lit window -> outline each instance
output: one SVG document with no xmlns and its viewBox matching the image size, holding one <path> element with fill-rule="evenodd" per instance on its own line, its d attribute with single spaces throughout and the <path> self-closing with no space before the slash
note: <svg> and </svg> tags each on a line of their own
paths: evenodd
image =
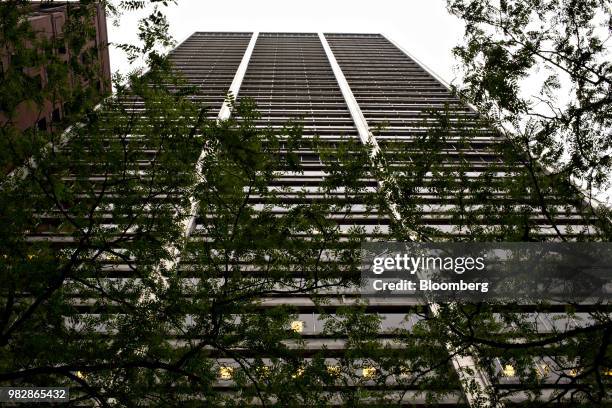
<svg viewBox="0 0 612 408">
<path fill-rule="evenodd" d="M 234 371 L 234 367 L 228 366 L 222 366 L 220 367 L 219 368 L 219 378 L 222 380 L 231 380 L 233 376 Z"/>
<path fill-rule="evenodd" d="M 516 373 L 515 369 L 512 365 L 508 364 L 506 365 L 505 365 L 502 371 L 503 375 L 506 377 L 514 377 Z"/>
<path fill-rule="evenodd" d="M 114 254 L 110 253 L 106 253 L 108 254 L 105 254 L 105 259 L 108 261 L 114 261 L 118 260 L 118 257 Z"/>
<path fill-rule="evenodd" d="M 261 366 L 256 369 L 257 372 L 260 377 L 267 377 L 269 376 L 271 371 L 270 367 L 263 365 L 265 366 Z"/>
<path fill-rule="evenodd" d="M 297 333 L 302 333 L 304 329 L 304 322 L 302 321 L 296 320 L 291 323 L 291 330 Z"/>
<path fill-rule="evenodd" d="M 300 377 L 304 374 L 304 368 L 301 367 L 300 366 L 292 376 L 293 379 Z"/>
<path fill-rule="evenodd" d="M 327 371 L 330 375 L 335 376 L 339 376 L 341 372 L 341 369 L 339 365 L 328 365 L 327 367 Z"/>
<path fill-rule="evenodd" d="M 80 371 L 76 371 L 75 373 L 76 377 L 80 378 L 81 379 L 85 379 L 86 377 L 86 375 Z"/>
<path fill-rule="evenodd" d="M 608 368 L 604 370 L 603 373 L 606 376 L 612 376 L 612 369 Z"/>
<path fill-rule="evenodd" d="M 366 367 L 362 369 L 362 375 L 365 379 L 369 379 L 373 378 L 376 374 L 376 368 L 372 367 Z"/>
<path fill-rule="evenodd" d="M 569 375 L 572 377 L 576 377 L 579 373 L 577 369 L 572 369 L 570 370 L 569 371 Z"/>
</svg>

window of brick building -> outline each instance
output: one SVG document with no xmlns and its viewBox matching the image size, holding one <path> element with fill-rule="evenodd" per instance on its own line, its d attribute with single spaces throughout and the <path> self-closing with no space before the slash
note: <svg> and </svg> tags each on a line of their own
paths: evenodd
<svg viewBox="0 0 612 408">
<path fill-rule="evenodd" d="M 46 118 L 42 118 L 37 122 L 37 126 L 39 130 L 43 131 L 47 130 L 47 122 Z"/>
<path fill-rule="evenodd" d="M 57 122 L 61 120 L 61 113 L 59 108 L 57 108 L 53 110 L 52 115 L 52 120 L 53 122 Z"/>
</svg>

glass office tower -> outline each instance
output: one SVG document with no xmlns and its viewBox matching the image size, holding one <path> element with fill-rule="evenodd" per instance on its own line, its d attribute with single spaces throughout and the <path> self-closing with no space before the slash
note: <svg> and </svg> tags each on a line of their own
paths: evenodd
<svg viewBox="0 0 612 408">
<path fill-rule="evenodd" d="M 444 112 L 458 127 L 448 128 L 436 153 L 436 171 L 456 171 L 474 180 L 494 168 L 492 177 L 504 177 L 504 164 L 501 153 L 494 148 L 501 140 L 499 133 L 482 126 L 474 109 L 462 103 L 438 77 L 383 35 L 377 34 L 290 33 L 215 33 L 197 32 L 180 44 L 172 54 L 172 60 L 192 84 L 219 92 L 211 100 L 212 112 L 223 118 L 222 97 L 225 89 L 215 77 L 235 74 L 232 92 L 237 99 L 251 98 L 261 114 L 257 126 L 279 128 L 289 120 L 295 120 L 302 124 L 305 139 L 316 137 L 332 150 L 351 143 L 360 143 L 386 155 L 389 163 L 416 160 L 429 152 L 418 151 L 419 144 L 436 125 L 431 112 Z M 433 170 L 422 174 L 410 200 L 411 210 L 390 205 L 387 212 L 371 209 L 359 198 L 338 192 L 348 204 L 343 210 L 329 216 L 342 232 L 359 227 L 369 240 L 389 238 L 393 225 L 407 225 L 408 237 L 415 240 L 464 239 L 473 232 L 454 215 L 458 202 L 454 197 L 439 193 L 433 186 Z M 319 202 L 325 198 L 316 190 L 327 174 L 326 165 L 314 151 L 304 148 L 298 151 L 303 173 L 285 172 L 274 181 L 274 187 L 284 190 L 282 197 L 289 203 Z M 300 311 L 296 325 L 305 339 L 307 349 L 329 349 L 328 365 L 335 366 L 343 342 L 322 337 L 321 306 L 315 306 L 310 298 L 302 294 L 297 296 L 277 296 L 264 299 L 260 307 L 286 304 L 294 306 Z M 525 215 L 538 230 L 527 232 L 542 239 L 553 238 L 560 232 L 570 239 L 590 232 L 589 226 L 577 210 L 565 212 L 559 225 L 552 225 L 539 208 L 531 208 Z M 380 335 L 392 343 L 392 330 L 399 327 L 409 328 L 413 321 L 403 322 L 407 309 L 413 306 L 410 301 L 397 299 L 370 301 L 368 311 L 385 316 Z M 365 383 L 382 394 L 387 393 L 407 403 L 424 403 L 424 396 L 413 389 L 401 388 L 402 381 L 390 379 L 382 389 L 375 381 Z M 465 368 L 471 372 L 466 376 L 484 390 L 493 380 L 481 370 L 470 371 L 475 361 L 467 357 L 449 361 L 449 370 L 455 370 L 465 380 Z M 476 403 L 473 391 L 459 387 L 450 390 L 442 400 L 446 404 Z M 516 382 L 509 364 L 500 359 L 493 370 L 503 379 L 494 382 L 496 387 L 509 387 Z M 357 293 L 343 292 L 323 308 L 332 313 L 337 304 L 350 304 L 358 298 Z M 193 246 L 207 237 L 206 220 L 199 219 L 191 237 Z M 384 186 L 385 181 L 372 176 L 366 180 L 365 195 Z M 545 329 L 555 324 L 547 315 L 537 315 L 534 323 Z M 219 383 L 219 387 L 232 386 L 227 371 Z M 548 382 L 551 389 L 562 386 L 551 377 Z M 255 197 L 250 200 L 252 206 L 265 205 Z M 218 364 L 231 366 L 232 360 L 226 357 Z M 242 68 L 237 68 L 239 55 L 242 59 Z M 210 48 L 220 42 L 227 45 Z M 360 375 L 367 376 L 367 366 Z M 278 212 L 287 211 L 279 206 Z"/>
<path fill-rule="evenodd" d="M 176 47 L 170 54 L 171 61 L 187 82 L 198 91 L 191 97 L 208 105 L 208 119 L 226 119 L 233 114 L 225 95 L 231 93 L 238 101 L 248 98 L 254 101 L 260 114 L 255 124 L 262 128 L 280 128 L 291 120 L 300 123 L 304 140 L 317 140 L 317 145 L 330 151 L 341 150 L 350 152 L 360 146 L 385 155 L 389 165 L 402 169 L 407 162 L 434 161 L 423 166 L 405 206 L 395 206 L 390 198 L 386 209 L 370 205 L 369 197 L 393 181 L 378 178 L 375 172 L 369 172 L 361 181 L 363 187 L 357 195 L 341 188 L 334 190 L 336 210 L 329 213 L 326 222 L 333 223 L 339 232 L 338 243 L 357 229 L 365 240 L 395 239 L 394 231 L 403 230 L 405 239 L 417 241 L 468 239 L 474 226 L 457 217 L 457 207 L 463 204 L 457 197 L 435 185 L 435 172 L 461 173 L 468 183 L 489 171 L 491 180 L 504 176 L 504 160 L 496 147 L 502 136 L 479 123 L 478 112 L 460 101 L 440 79 L 382 34 L 196 32 Z M 346 340 L 323 334 L 322 313 L 333 314 L 338 307 L 355 304 L 360 298 L 358 291 L 344 288 L 328 289 L 329 301 L 318 305 L 308 293 L 265 295 L 255 307 L 262 309 L 283 305 L 295 307 L 298 315 L 290 328 L 304 339 L 303 358 L 322 352 L 330 373 L 338 371 Z M 495 367 L 482 370 L 467 350 L 447 360 L 443 368 L 453 380 L 441 394 L 439 403 L 444 406 L 478 405 L 476 393 L 490 387 L 506 390 L 518 383 L 514 368 L 500 357 Z M 323 203 L 331 197 L 320 191 L 331 166 L 311 147 L 306 144 L 297 150 L 301 172 L 281 170 L 268 187 L 277 191 L 276 197 L 284 204 L 271 207 L 276 215 L 286 214 L 291 205 Z M 411 372 L 382 373 L 383 368 L 364 362 L 357 374 L 362 380 L 359 386 L 400 405 L 426 405 L 426 396 L 411 380 Z M 401 347 L 401 343 L 394 343 L 395 329 L 409 329 L 419 320 L 415 313 L 406 321 L 406 315 L 417 308 L 427 315 L 436 315 L 431 305 L 417 303 L 415 299 L 391 298 L 370 300 L 366 312 L 383 316 L 379 340 L 390 347 Z M 562 212 L 561 222 L 552 226 L 549 218 L 537 208 L 514 202 L 499 192 L 496 197 L 503 206 L 523 206 L 531 229 L 524 232 L 526 237 L 553 238 L 559 231 L 570 239 L 590 233 L 590 225 L 580 214 L 580 210 Z M 197 259 L 198 247 L 215 240 L 214 221 L 195 210 L 184 225 L 187 253 L 179 255 L 178 268 L 188 279 Z M 219 376 L 214 386 L 222 393 L 235 393 L 232 376 L 239 367 L 230 354 L 211 351 Z M 120 259 L 108 256 L 106 268 L 117 276 L 128 276 L 133 268 Z M 347 403 L 343 396 L 354 384 L 344 382 L 330 385 L 331 402 L 340 405 Z M 31 240 L 46 239 L 60 246 L 70 244 L 65 236 L 42 230 L 30 233 Z M 543 393 L 567 386 L 543 367 Z M 545 314 L 533 315 L 533 323 L 544 331 L 560 322 Z M 432 131 L 445 134 L 437 140 L 435 154 L 422 150 L 423 142 Z M 152 164 L 156 150 L 144 148 L 141 157 L 143 169 Z M 246 203 L 254 208 L 262 208 L 270 203 L 253 193 Z M 433 112 L 443 113 L 452 126 L 439 130 Z M 129 100 L 129 110 L 142 109 L 144 101 Z M 457 377 L 473 383 L 473 388 L 462 386 Z M 318 231 L 300 237 L 306 243 Z M 190 197 L 193 209 L 200 205 L 195 197 Z M 282 144 L 276 153 L 285 154 Z M 268 357 L 255 355 L 266 363 Z"/>
</svg>

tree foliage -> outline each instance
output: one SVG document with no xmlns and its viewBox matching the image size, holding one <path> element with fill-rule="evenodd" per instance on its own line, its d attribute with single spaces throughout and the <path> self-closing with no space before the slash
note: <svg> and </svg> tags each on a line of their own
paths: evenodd
<svg viewBox="0 0 612 408">
<path fill-rule="evenodd" d="M 464 120 L 464 142 L 469 144 L 480 127 L 499 139 L 497 150 L 503 160 L 492 164 L 478 177 L 468 178 L 462 171 L 453 178 L 440 176 L 440 194 L 450 197 L 454 192 L 457 224 L 467 227 L 471 239 L 508 241 L 561 240 L 610 241 L 610 210 L 594 198 L 609 187 L 610 161 L 610 64 L 609 60 L 610 4 L 606 1 L 530 1 L 448 0 L 447 9 L 465 24 L 465 36 L 455 50 L 463 80 L 455 89 L 460 97 L 477 109 L 480 125 Z M 482 304 L 446 306 L 434 324 L 441 324 L 450 330 L 449 339 L 458 346 L 472 345 L 484 367 L 492 367 L 495 360 L 510 366 L 518 380 L 513 386 L 501 379 L 497 395 L 502 399 L 528 390 L 528 400 L 534 405 L 548 405 L 566 402 L 571 404 L 604 405 L 610 398 L 608 367 L 610 363 L 610 314 L 608 304 L 536 305 L 531 306 Z M 546 395 L 542 390 L 551 384 L 550 373 L 554 374 L 557 391 Z M 438 122 L 440 128 L 458 128 L 455 124 L 449 127 L 445 114 Z M 498 200 L 495 193 L 500 193 L 509 200 Z M 546 328 L 541 319 L 551 319 Z"/>
<path fill-rule="evenodd" d="M 3 175 L 0 201 L 0 385 L 68 386 L 73 404 L 112 406 L 326 406 L 333 403 L 355 406 L 367 403 L 396 404 L 412 391 L 433 405 L 448 396 L 463 401 L 452 358 L 474 353 L 492 378 L 503 381 L 493 365 L 501 358 L 512 365 L 534 406 L 542 388 L 541 361 L 560 374 L 561 391 L 545 399 L 598 405 L 608 397 L 610 313 L 590 306 L 584 327 L 558 327 L 544 334 L 533 323 L 533 314 L 515 305 L 442 305 L 436 314 L 425 304 L 406 307 L 390 323 L 355 293 L 359 283 L 359 245 L 366 239 L 407 241 L 415 232 L 422 240 L 525 241 L 542 239 L 542 215 L 558 239 L 569 232 L 559 230 L 564 215 L 575 214 L 582 220 L 573 238 L 610 240 L 608 214 L 589 205 L 570 181 L 570 174 L 602 183 L 604 142 L 595 140 L 571 162 L 600 165 L 592 172 L 550 160 L 557 170 L 545 175 L 533 139 L 552 149 L 545 157 L 562 158 L 564 144 L 555 138 L 579 120 L 606 127 L 605 103 L 584 116 L 569 106 L 564 120 L 532 119 L 529 138 L 509 136 L 490 153 L 498 159 L 474 178 L 467 157 L 473 136 L 491 132 L 492 117 L 458 120 L 452 110 L 432 112 L 422 126 L 430 130 L 410 147 L 389 141 L 381 154 L 371 159 L 370 147 L 348 140 L 333 146 L 321 139 L 304 137 L 299 119 L 279 129 L 257 127 L 258 112 L 252 101 L 228 99 L 233 116 L 219 122 L 176 71 L 163 51 L 172 44 L 163 10 L 173 2 L 157 1 L 104 2 L 107 11 L 113 15 L 149 8 L 139 25 L 139 44 L 119 44 L 132 61 L 145 60 L 149 70 L 115 78 L 116 92 L 98 105 L 100 96 L 81 86 L 64 86 L 75 75 L 90 79 L 97 71 L 77 58 L 66 66 L 53 50 L 58 46 L 36 36 L 23 18 L 26 0 L 0 3 L 2 48 L 13 58 L 0 83 L 0 103 L 9 120 L 1 126 Z M 510 61 L 504 42 L 496 52 L 476 24 L 480 1 L 454 2 L 448 7 L 468 20 L 468 47 L 457 51 L 473 64 L 463 93 L 487 114 L 501 111 L 505 120 L 518 125 L 530 106 L 520 98 L 517 83 L 537 61 L 538 53 L 499 66 L 487 57 Z M 20 129 L 10 120 L 23 102 L 39 107 L 48 99 L 70 103 L 72 115 L 50 132 Z M 315 152 L 327 171 L 321 183 L 296 193 L 278 181 L 283 174 L 302 174 L 305 168 L 298 158 L 302 151 Z M 291 328 L 301 312 L 290 303 L 278 304 L 277 298 L 306 298 L 321 327 L 319 337 L 332 346 L 314 347 L 316 341 Z M 80 1 L 63 33 L 72 55 L 79 56 L 90 33 L 83 21 L 92 13 L 91 2 Z M 342 228 L 358 201 L 366 217 L 391 213 L 389 203 L 396 203 L 401 220 L 390 218 L 390 233 L 367 231 L 359 224 Z M 449 205 L 450 232 L 435 228 L 426 219 L 428 202 L 417 193 L 429 189 Z M 563 323 L 584 309 L 539 304 L 535 313 L 557 313 Z M 26 67 L 43 65 L 51 75 L 47 87 L 34 87 Z M 603 98 L 603 83 L 582 85 L 580 104 Z M 450 168 L 445 151 L 452 133 L 460 157 Z M 530 17 L 524 9 L 511 12 L 517 34 Z M 602 52 L 594 42 L 590 57 L 581 57 L 587 67 Z M 511 396 L 517 389 L 498 387 L 496 398 Z M 195 216 L 195 227 L 186 234 L 185 224 Z M 372 180 L 386 181 L 373 193 Z M 558 52 L 580 57 L 568 48 Z M 585 69 L 579 74 L 591 78 L 593 73 Z M 70 121 L 79 123 L 60 133 Z M 608 68 L 596 66 L 602 77 Z M 486 68 L 478 65 L 483 52 Z M 581 142 L 591 133 L 579 132 Z"/>
<path fill-rule="evenodd" d="M 565 179 L 571 178 L 585 189 L 590 199 L 609 188 L 610 160 L 610 139 L 611 75 L 609 37 L 612 31 L 610 1 L 522 0 L 515 1 L 463 0 L 447 2 L 449 12 L 465 23 L 465 40 L 455 48 L 464 80 L 458 92 L 502 128 L 508 129 L 506 136 L 516 140 L 532 161 Z"/>
</svg>

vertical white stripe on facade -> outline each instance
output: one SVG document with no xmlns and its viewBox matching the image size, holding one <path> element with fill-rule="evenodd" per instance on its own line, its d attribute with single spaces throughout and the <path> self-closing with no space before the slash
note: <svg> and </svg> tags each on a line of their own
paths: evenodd
<svg viewBox="0 0 612 408">
<path fill-rule="evenodd" d="M 244 78 L 256 43 L 258 38 L 259 32 L 254 32 L 244 54 L 240 64 L 235 74 L 227 94 L 235 98 L 237 97 Z M 195 227 L 198 213 L 198 203 L 193 196 L 190 197 L 191 207 L 190 216 L 185 222 L 184 228 L 185 238 L 187 238 L 192 232 Z M 217 116 L 218 121 L 230 119 L 231 111 L 230 103 L 226 100 L 225 100 Z M 203 148 L 196 163 L 196 177 L 201 177 L 202 171 L 202 163 L 207 151 Z"/>
<path fill-rule="evenodd" d="M 344 75 L 326 39 L 323 33 L 318 33 L 321 42 L 327 57 L 349 110 L 359 135 L 360 139 L 364 145 L 371 144 L 372 148 L 370 155 L 374 158 L 380 151 L 380 149 L 375 138 L 372 134 L 365 118 Z"/>
<path fill-rule="evenodd" d="M 232 95 L 233 98 L 237 98 L 240 88 L 248 67 L 251 56 L 258 38 L 259 32 L 254 32 L 240 64 L 236 72 L 228 93 Z M 225 120 L 229 118 L 231 114 L 229 102 L 225 100 L 218 115 L 218 120 Z"/>
<path fill-rule="evenodd" d="M 446 347 L 450 355 L 453 356 L 451 360 L 454 368 L 459 376 L 468 404 L 472 407 L 490 407 L 495 406 L 490 397 L 492 386 L 488 377 L 476 363 L 475 359 L 470 355 L 458 355 L 456 348 L 447 342 Z M 380 153 L 380 147 L 371 132 L 369 126 L 347 81 L 323 33 L 319 33 L 319 37 L 352 117 L 359 134 L 360 139 L 364 145 L 372 145 L 370 156 L 373 158 Z M 395 203 L 391 202 L 388 197 L 387 202 L 393 217 L 398 223 L 402 224 L 402 218 Z M 429 308 L 436 317 L 441 310 L 438 303 L 430 303 Z M 440 78 L 415 60 L 420 65 L 436 79 L 448 88 L 447 84 Z M 410 239 L 414 241 L 419 241 L 419 235 L 407 228 Z M 377 180 L 380 187 L 384 187 L 384 181 Z M 405 52 L 395 44 L 391 43 L 403 52 Z"/>
<path fill-rule="evenodd" d="M 370 157 L 375 158 L 380 152 L 380 148 L 375 138 L 370 130 L 369 126 L 347 81 L 323 33 L 318 33 L 319 37 L 335 76 L 350 113 L 359 135 L 361 142 L 366 146 L 371 146 Z M 401 223 L 401 216 L 398 210 L 397 205 L 388 199 L 387 203 L 390 211 L 395 220 Z M 409 238 L 413 241 L 419 241 L 419 234 L 404 226 L 409 235 Z M 377 180 L 380 189 L 384 191 L 385 181 L 381 180 Z"/>
<path fill-rule="evenodd" d="M 254 32 L 247 48 L 245 52 L 228 91 L 235 99 L 238 95 L 241 85 L 246 73 L 253 50 L 259 34 L 258 32 Z M 182 221 L 183 238 L 186 240 L 191 234 L 195 228 L 198 215 L 199 202 L 193 195 L 189 197 L 190 207 L 189 216 Z M 180 255 L 181 249 L 175 245 L 171 245 L 166 248 L 172 258 L 161 261 L 160 267 L 168 270 L 176 266 L 180 261 Z M 217 116 L 217 121 L 226 120 L 231 116 L 230 104 L 225 100 Z M 200 154 L 196 163 L 195 171 L 197 179 L 202 177 L 202 163 L 207 153 L 207 149 L 203 149 Z M 163 287 L 167 287 L 167 280 L 160 272 L 160 268 L 158 268 L 156 277 Z"/>
</svg>

